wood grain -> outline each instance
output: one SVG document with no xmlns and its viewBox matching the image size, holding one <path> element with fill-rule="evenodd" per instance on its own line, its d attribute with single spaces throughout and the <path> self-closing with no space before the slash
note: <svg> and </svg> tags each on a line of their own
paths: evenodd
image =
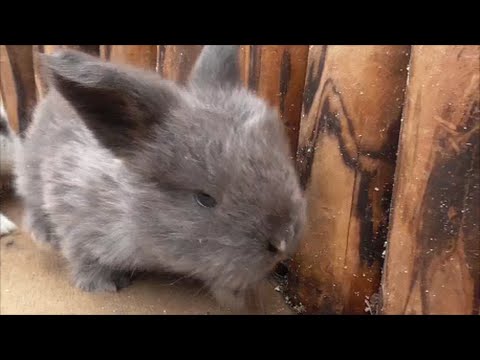
<svg viewBox="0 0 480 360">
<path fill-rule="evenodd" d="M 4 45 L 1 51 L 1 80 L 2 96 L 4 99 L 6 110 L 13 130 L 21 134 L 26 130 L 31 120 L 31 115 L 36 102 L 36 92 L 33 62 L 32 45 Z"/>
<path fill-rule="evenodd" d="M 297 163 L 302 185 L 306 188 L 309 216 L 306 233 L 299 252 L 291 266 L 289 285 L 290 297 L 302 303 L 308 313 L 365 314 L 366 303 L 378 292 L 383 262 L 382 254 L 387 232 L 390 199 L 392 190 L 401 113 L 405 90 L 410 46 L 312 46 L 310 49 L 297 156 Z"/>
<path fill-rule="evenodd" d="M 480 299 L 480 120 L 480 46 L 413 46 L 411 69 L 401 140 L 393 203 L 392 227 L 389 236 L 385 273 L 382 289 L 384 314 L 478 314 Z"/>
<path fill-rule="evenodd" d="M 158 45 L 158 66 L 157 71 L 165 78 L 177 82 L 181 84 L 185 84 L 198 57 L 203 47 L 202 45 Z"/>
<path fill-rule="evenodd" d="M 116 63 L 120 63 L 134 65 L 141 68 L 151 70 L 155 70 L 157 65 L 157 45 L 101 45 L 100 50 L 100 56 L 104 59 L 109 60 Z"/>
<path fill-rule="evenodd" d="M 309 47 L 305 45 L 246 45 L 241 48 L 240 60 L 242 65 L 242 75 L 245 85 L 264 99 L 271 105 L 277 108 L 287 129 L 293 154 L 295 153 L 297 146 L 306 70 Z"/>
</svg>

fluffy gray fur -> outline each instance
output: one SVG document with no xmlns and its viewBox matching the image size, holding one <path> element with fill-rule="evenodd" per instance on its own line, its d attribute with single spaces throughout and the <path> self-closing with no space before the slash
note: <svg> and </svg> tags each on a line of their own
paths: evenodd
<svg viewBox="0 0 480 360">
<path fill-rule="evenodd" d="M 59 249 L 69 261 L 75 285 L 88 291 L 116 290 L 130 283 L 127 274 L 135 270 L 166 270 L 203 280 L 222 305 L 239 307 L 244 305 L 245 294 L 265 278 L 277 263 L 295 252 L 305 222 L 305 200 L 296 176 L 284 128 L 277 113 L 238 83 L 237 46 L 205 46 L 195 66 L 189 84 L 183 87 L 163 79 L 155 73 L 112 64 L 79 52 L 66 50 L 41 58 L 51 89 L 35 110 L 32 124 L 17 157 L 17 188 L 26 205 L 26 224 L 38 241 L 46 242 Z M 214 208 L 200 206 L 194 197 L 199 191 L 208 194 L 218 202 Z"/>
</svg>

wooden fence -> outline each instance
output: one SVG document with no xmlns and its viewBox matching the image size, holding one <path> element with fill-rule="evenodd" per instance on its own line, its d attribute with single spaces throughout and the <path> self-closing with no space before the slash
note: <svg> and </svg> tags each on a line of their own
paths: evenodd
<svg viewBox="0 0 480 360">
<path fill-rule="evenodd" d="M 241 46 L 239 55 L 244 85 L 253 90 L 278 109 L 287 128 L 301 181 L 308 195 L 309 215 L 307 231 L 298 254 L 290 261 L 287 291 L 291 299 L 310 313 L 363 314 L 480 314 L 480 46 Z M 111 45 L 13 46 L 0 46 L 0 89 L 13 129 L 22 132 L 27 128 L 34 105 L 46 90 L 38 75 L 35 52 L 51 52 L 60 47 L 74 47 L 115 62 L 125 62 L 156 71 L 168 79 L 185 82 L 202 46 L 198 45 Z"/>
</svg>

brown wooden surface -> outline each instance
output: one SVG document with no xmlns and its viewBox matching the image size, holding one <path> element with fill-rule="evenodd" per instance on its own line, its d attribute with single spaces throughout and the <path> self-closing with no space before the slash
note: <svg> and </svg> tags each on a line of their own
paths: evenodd
<svg viewBox="0 0 480 360">
<path fill-rule="evenodd" d="M 286 125 L 292 149 L 292 153 L 295 153 L 297 146 L 305 78 L 309 46 L 305 45 L 284 45 L 280 46 L 274 45 L 248 45 L 242 47 L 240 57 L 242 65 L 242 74 L 245 85 L 249 88 L 253 90 L 270 104 L 278 109 L 283 121 Z"/>
<path fill-rule="evenodd" d="M 157 45 L 101 45 L 100 50 L 100 56 L 104 59 L 109 60 L 113 62 L 133 65 L 145 69 L 155 70 L 157 65 Z"/>
<path fill-rule="evenodd" d="M 158 45 L 158 66 L 157 70 L 164 78 L 184 84 L 185 84 L 196 61 L 202 49 L 203 45 Z"/>
<path fill-rule="evenodd" d="M 14 46 L 10 45 L 2 46 L 1 55 L 1 81 L 2 95 L 5 99 L 5 106 L 13 129 L 20 133 L 24 132 L 30 122 L 32 112 L 36 103 L 36 91 L 33 64 L 32 49 L 32 45 L 20 45 Z"/>
<path fill-rule="evenodd" d="M 312 46 L 310 50 L 297 157 L 297 163 L 302 183 L 307 192 L 309 217 L 306 234 L 291 269 L 289 290 L 291 297 L 295 295 L 308 312 L 324 313 L 365 314 L 366 302 L 378 291 L 381 274 L 383 245 L 386 240 L 388 221 L 388 212 L 394 173 L 396 152 L 409 56 L 410 46 Z"/>
<path fill-rule="evenodd" d="M 413 46 L 408 92 L 402 132 L 393 206 L 392 226 L 389 237 L 386 266 L 383 284 L 383 314 L 478 314 L 480 298 L 480 228 L 480 108 L 479 104 L 480 50 L 479 46 Z"/>
</svg>

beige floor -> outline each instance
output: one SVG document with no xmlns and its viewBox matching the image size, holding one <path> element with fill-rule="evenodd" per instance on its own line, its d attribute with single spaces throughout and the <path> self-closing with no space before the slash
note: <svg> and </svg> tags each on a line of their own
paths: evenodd
<svg viewBox="0 0 480 360">
<path fill-rule="evenodd" d="M 73 287 L 70 282 L 64 260 L 55 252 L 39 249 L 25 233 L 18 232 L 0 239 L 0 314 L 231 314 L 228 310 L 219 308 L 200 284 L 177 277 L 162 275 L 148 275 L 136 281 L 129 287 L 117 293 L 85 293 Z M 265 314 L 291 314 L 292 312 L 283 300 L 282 295 L 274 290 L 275 284 L 267 286 L 265 301 Z M 18 199 L 4 198 L 0 200 L 0 209 L 18 224 L 21 218 L 22 207 Z"/>
</svg>

